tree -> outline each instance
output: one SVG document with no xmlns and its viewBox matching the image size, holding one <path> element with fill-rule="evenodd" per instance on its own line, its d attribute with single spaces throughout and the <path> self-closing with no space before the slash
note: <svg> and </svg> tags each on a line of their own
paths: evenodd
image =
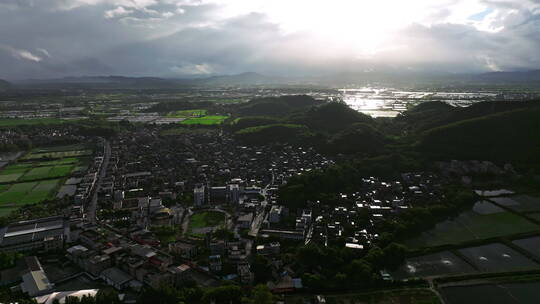
<svg viewBox="0 0 540 304">
<path fill-rule="evenodd" d="M 271 292 L 269 288 L 265 285 L 260 284 L 262 285 L 258 285 L 252 290 L 250 298 L 243 298 L 242 300 L 242 304 L 271 304 L 275 303 L 274 295 Z"/>
<path fill-rule="evenodd" d="M 242 292 L 239 286 L 235 285 L 227 285 L 205 290 L 204 294 L 202 299 L 204 303 L 210 303 L 214 300 L 216 304 L 240 304 L 242 297 Z"/>
<path fill-rule="evenodd" d="M 119 299 L 119 296 L 117 291 L 111 288 L 107 288 L 103 289 L 100 289 L 97 293 L 95 299 L 95 303 L 98 304 L 117 304 L 121 303 Z"/>
<path fill-rule="evenodd" d="M 385 266 L 389 268 L 390 270 L 394 270 L 402 264 L 405 258 L 406 250 L 406 248 L 402 245 L 394 243 L 391 243 L 391 244 L 385 247 L 383 251 L 384 262 Z"/>
</svg>

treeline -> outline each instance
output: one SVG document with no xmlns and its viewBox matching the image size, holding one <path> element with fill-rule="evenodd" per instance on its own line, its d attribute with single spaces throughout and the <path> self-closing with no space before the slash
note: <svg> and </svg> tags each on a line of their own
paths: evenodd
<svg viewBox="0 0 540 304">
<path fill-rule="evenodd" d="M 39 203 L 25 205 L 12 211 L 7 215 L 0 217 L 0 228 L 8 224 L 18 221 L 28 220 L 53 216 L 59 215 L 63 214 L 66 209 L 72 205 L 72 202 L 66 197 L 62 198 L 56 198 L 43 201 Z"/>
<path fill-rule="evenodd" d="M 323 153 L 332 154 L 361 154 L 365 156 L 373 155 L 385 151 L 385 145 L 392 141 L 377 130 L 375 121 L 370 117 L 353 110 L 343 103 L 335 102 L 321 103 L 308 96 L 284 96 L 251 101 L 237 110 L 240 115 L 247 114 L 256 116 L 245 116 L 237 119 L 227 127 L 235 133 L 236 138 L 246 144 L 258 145 L 275 142 L 313 146 Z"/>
<path fill-rule="evenodd" d="M 429 130 L 423 135 L 416 148 L 424 154 L 436 159 L 477 159 L 516 163 L 527 163 L 538 167 L 540 160 L 540 114 L 540 106 L 515 110 L 462 121 Z"/>
<path fill-rule="evenodd" d="M 213 106 L 214 104 L 212 102 L 204 101 L 199 101 L 177 100 L 172 101 L 166 101 L 160 102 L 146 110 L 146 112 L 151 112 L 166 113 L 176 111 L 186 110 L 199 109 L 205 109 Z"/>
<path fill-rule="evenodd" d="M 386 287 L 390 284 L 382 280 L 379 274 L 380 270 L 395 270 L 404 261 L 407 249 L 403 246 L 395 243 L 391 243 L 382 248 L 378 246 L 373 246 L 366 252 L 352 250 L 344 247 L 320 246 L 313 244 L 299 247 L 295 255 L 297 263 L 298 273 L 302 273 L 302 282 L 305 288 L 313 292 L 346 291 L 379 287 Z"/>
<path fill-rule="evenodd" d="M 323 103 L 307 95 L 287 95 L 287 96 L 259 98 L 251 100 L 247 103 L 233 106 L 233 110 L 236 115 L 240 117 L 247 116 L 269 116 L 282 118 L 291 114 L 296 111 L 300 111 Z"/>
<path fill-rule="evenodd" d="M 260 126 L 250 127 L 242 129 L 235 133 L 236 137 L 243 142 L 255 145 L 264 145 L 269 143 L 282 142 L 299 144 L 308 143 L 314 136 L 306 126 L 293 124 L 270 124 Z"/>
<path fill-rule="evenodd" d="M 152 304 L 156 303 L 165 304 L 180 304 L 197 303 L 208 304 L 212 303 L 219 304 L 270 304 L 275 303 L 276 299 L 266 285 L 257 285 L 251 290 L 246 290 L 237 285 L 232 283 L 217 287 L 202 288 L 198 286 L 192 281 L 187 281 L 182 288 L 178 288 L 168 285 L 162 285 L 155 289 L 151 288 L 144 289 L 137 300 L 137 303 L 144 304 Z"/>
<path fill-rule="evenodd" d="M 438 101 L 429 101 L 421 103 L 416 106 L 397 116 L 392 122 L 395 131 L 407 131 L 409 134 L 420 133 L 427 130 L 462 121 L 515 110 L 520 109 L 530 108 L 538 106 L 539 101 L 487 101 L 475 103 L 468 107 L 454 107 L 444 102 Z"/>
</svg>

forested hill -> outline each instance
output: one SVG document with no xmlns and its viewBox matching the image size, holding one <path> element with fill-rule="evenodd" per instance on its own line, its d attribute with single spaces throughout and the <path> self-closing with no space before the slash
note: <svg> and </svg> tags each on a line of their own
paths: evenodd
<svg viewBox="0 0 540 304">
<path fill-rule="evenodd" d="M 413 132 L 419 132 L 464 120 L 483 117 L 494 114 L 518 109 L 534 107 L 540 105 L 540 101 L 489 101 L 476 103 L 468 107 L 460 108 L 451 106 L 443 102 L 437 101 L 432 101 L 419 104 L 401 115 L 395 118 L 393 123 L 403 129 Z"/>
<path fill-rule="evenodd" d="M 475 118 L 463 120 L 429 130 L 423 135 L 417 146 L 417 150 L 433 158 L 454 159 L 471 159 L 488 160 L 504 162 L 524 162 L 538 165 L 540 152 L 540 105 L 533 107 L 523 108 Z M 475 108 L 469 108 L 470 113 L 474 113 Z"/>
<path fill-rule="evenodd" d="M 11 84 L 8 82 L 4 80 L 0 79 L 0 90 L 7 89 L 11 87 Z"/>
</svg>

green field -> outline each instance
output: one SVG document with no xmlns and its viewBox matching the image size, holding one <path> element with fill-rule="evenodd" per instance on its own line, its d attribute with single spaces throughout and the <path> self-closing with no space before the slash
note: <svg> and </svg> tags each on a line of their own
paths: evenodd
<svg viewBox="0 0 540 304">
<path fill-rule="evenodd" d="M 0 119 L 0 127 L 12 127 L 24 125 L 28 125 L 51 124 L 60 124 L 68 122 L 69 121 L 61 119 L 55 118 L 34 118 L 30 119 L 16 118 L 7 118 L 5 119 Z"/>
<path fill-rule="evenodd" d="M 31 169 L 18 180 L 22 181 L 26 181 L 55 178 L 67 176 L 72 172 L 75 167 L 74 165 L 57 165 L 59 166 L 36 167 Z"/>
<path fill-rule="evenodd" d="M 2 171 L 0 174 L 0 183 L 8 183 L 16 181 L 23 175 L 25 171 L 24 171 L 17 173 Z"/>
<path fill-rule="evenodd" d="M 31 192 L 26 195 L 22 200 L 21 203 L 26 204 L 31 204 L 40 202 L 50 197 L 52 193 L 57 187 L 61 179 L 56 179 L 54 180 L 48 180 L 39 182 L 37 186 L 33 188 Z"/>
<path fill-rule="evenodd" d="M 181 124 L 190 125 L 219 125 L 223 123 L 228 117 L 229 116 L 211 115 L 207 116 L 194 118 L 190 118 L 180 122 Z"/>
<path fill-rule="evenodd" d="M 189 230 L 199 228 L 218 226 L 224 222 L 225 218 L 224 213 L 215 211 L 205 211 L 203 212 L 194 214 L 191 218 L 189 225 Z"/>
<path fill-rule="evenodd" d="M 10 206 L 17 205 L 22 202 L 23 198 L 32 191 L 35 186 L 37 186 L 38 182 L 29 182 L 25 183 L 20 183 L 14 184 L 8 189 L 1 193 L 0 194 L 0 205 L 10 204 Z"/>
<path fill-rule="evenodd" d="M 0 172 L 0 183 L 12 183 L 17 181 L 21 182 L 62 177 L 69 175 L 75 168 L 75 164 L 69 164 L 70 160 L 68 164 L 64 164 L 60 161 L 47 162 L 27 163 L 16 164 L 8 166 L 8 167 Z M 58 163 L 58 165 L 41 166 L 49 163 L 51 164 Z"/>
<path fill-rule="evenodd" d="M 86 146 L 83 144 L 74 144 L 70 145 L 57 146 L 45 147 L 39 147 L 32 150 L 33 153 L 55 152 L 67 151 L 84 150 L 86 149 Z"/>
<path fill-rule="evenodd" d="M 61 179 L 54 179 L 38 182 L 27 182 L 14 184 L 10 186 L 8 185 L 3 185 L 0 190 L 4 190 L 0 194 L 0 206 L 7 206 L 12 207 L 37 203 L 51 197 L 54 191 L 60 183 Z"/>
<path fill-rule="evenodd" d="M 0 171 L 0 217 L 9 215 L 11 212 L 24 205 L 38 203 L 56 196 L 56 191 L 65 178 L 78 168 L 85 168 L 88 160 L 87 156 L 92 154 L 92 150 L 87 150 L 85 145 L 81 144 L 76 145 L 58 146 L 41 148 L 37 148 L 23 158 L 21 162 L 13 163 L 9 165 Z"/>
<path fill-rule="evenodd" d="M 201 109 L 195 109 L 191 110 L 184 110 L 171 112 L 166 115 L 168 117 L 174 118 L 178 118 L 197 117 L 204 116 L 207 114 L 207 110 Z"/>
<path fill-rule="evenodd" d="M 508 212 L 502 211 L 485 214 L 481 214 L 471 211 L 466 211 L 454 219 L 437 224 L 432 230 L 423 233 L 418 237 L 405 241 L 406 245 L 413 248 L 435 246 L 447 244 L 455 244 L 471 240 L 482 239 L 505 236 L 513 234 L 538 230 L 538 226 L 522 217 Z"/>
<path fill-rule="evenodd" d="M 51 152 L 33 153 L 29 154 L 22 158 L 24 160 L 33 160 L 46 159 L 69 158 L 84 156 L 87 156 L 92 154 L 92 150 L 74 150 L 72 151 L 61 151 Z"/>
<path fill-rule="evenodd" d="M 0 207 L 0 217 L 8 216 L 12 212 L 18 209 L 17 207 Z"/>
</svg>

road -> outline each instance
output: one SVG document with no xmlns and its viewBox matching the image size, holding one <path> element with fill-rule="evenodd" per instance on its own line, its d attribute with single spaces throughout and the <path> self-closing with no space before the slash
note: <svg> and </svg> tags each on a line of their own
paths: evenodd
<svg viewBox="0 0 540 304">
<path fill-rule="evenodd" d="M 266 215 L 266 205 L 268 204 L 267 197 L 267 191 L 270 186 L 274 183 L 275 176 L 273 170 L 272 173 L 272 177 L 270 182 L 266 187 L 262 189 L 262 193 L 261 193 L 264 198 L 264 199 L 261 203 L 261 207 L 259 207 L 257 211 L 254 219 L 250 228 L 248 235 L 252 237 L 256 237 L 262 223 L 263 222 Z"/>
<path fill-rule="evenodd" d="M 87 207 L 86 214 L 86 218 L 90 223 L 95 224 L 96 222 L 96 214 L 98 199 L 98 193 L 102 182 L 105 177 L 109 161 L 111 154 L 111 150 L 110 143 L 104 139 L 104 157 L 97 179 L 93 192 L 92 198 L 89 203 Z"/>
</svg>

